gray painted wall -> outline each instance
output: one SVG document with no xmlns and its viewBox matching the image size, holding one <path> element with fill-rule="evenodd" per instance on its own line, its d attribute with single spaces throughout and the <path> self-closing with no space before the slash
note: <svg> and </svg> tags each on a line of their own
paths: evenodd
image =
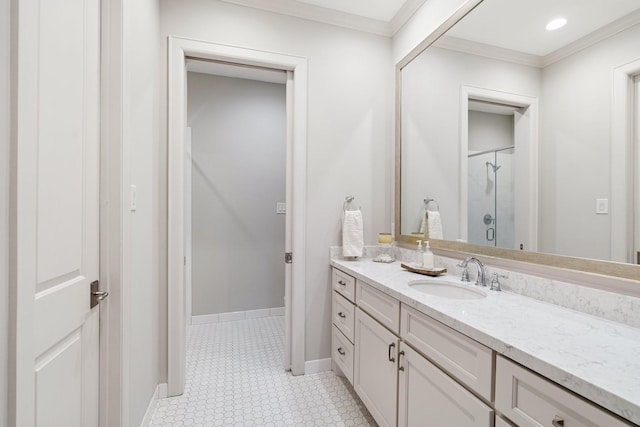
<svg viewBox="0 0 640 427">
<path fill-rule="evenodd" d="M 285 215 L 276 213 L 276 202 L 285 202 L 286 158 L 286 85 L 188 72 L 188 124 L 192 130 L 192 315 L 200 315 L 280 307 L 284 306 L 284 283 Z"/>
</svg>

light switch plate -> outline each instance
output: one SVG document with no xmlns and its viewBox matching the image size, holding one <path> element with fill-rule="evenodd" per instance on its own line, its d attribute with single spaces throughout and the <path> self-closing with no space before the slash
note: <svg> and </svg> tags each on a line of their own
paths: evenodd
<svg viewBox="0 0 640 427">
<path fill-rule="evenodd" d="M 137 194 L 136 185 L 131 185 L 130 188 L 130 210 L 131 212 L 135 212 L 137 208 Z"/>
<path fill-rule="evenodd" d="M 608 199 L 596 199 L 596 214 L 608 214 L 609 212 L 609 203 Z"/>
<path fill-rule="evenodd" d="M 286 212 L 286 203 L 278 202 L 276 208 L 276 213 L 279 214 L 285 214 Z"/>
</svg>

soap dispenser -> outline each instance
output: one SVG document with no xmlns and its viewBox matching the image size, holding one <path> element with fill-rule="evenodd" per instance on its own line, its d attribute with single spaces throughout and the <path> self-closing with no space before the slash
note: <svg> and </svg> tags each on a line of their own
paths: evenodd
<svg viewBox="0 0 640 427">
<path fill-rule="evenodd" d="M 424 258 L 424 252 L 422 244 L 422 240 L 418 240 L 418 245 L 416 249 L 416 257 L 415 262 L 416 266 L 421 267 L 423 266 Z"/>
<path fill-rule="evenodd" d="M 434 255 L 430 248 L 430 244 L 429 241 L 425 241 L 425 247 L 423 257 L 423 267 L 426 268 L 433 269 L 434 267 Z"/>
</svg>

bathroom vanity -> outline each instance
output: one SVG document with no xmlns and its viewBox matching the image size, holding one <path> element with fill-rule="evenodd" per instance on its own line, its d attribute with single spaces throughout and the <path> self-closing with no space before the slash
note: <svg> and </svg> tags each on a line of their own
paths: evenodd
<svg viewBox="0 0 640 427">
<path fill-rule="evenodd" d="M 425 277 L 402 270 L 399 262 L 382 264 L 366 259 L 351 262 L 333 258 L 331 262 L 333 295 L 332 356 L 335 368 L 343 373 L 380 426 L 579 426 L 632 426 L 640 423 L 640 329 L 508 292 L 499 292 L 460 283 L 459 277 L 448 275 L 427 279 L 426 290 L 430 284 L 445 289 L 461 288 L 462 292 L 442 293 L 438 296 L 422 292 L 417 281 L 424 282 Z"/>
</svg>

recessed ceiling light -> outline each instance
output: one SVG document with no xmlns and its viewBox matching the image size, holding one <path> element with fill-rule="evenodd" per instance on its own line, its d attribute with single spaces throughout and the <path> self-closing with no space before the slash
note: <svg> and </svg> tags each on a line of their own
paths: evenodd
<svg viewBox="0 0 640 427">
<path fill-rule="evenodd" d="M 560 17 L 556 18 L 549 22 L 546 26 L 546 30 L 551 31 L 558 29 L 562 27 L 567 24 L 567 19 Z"/>
</svg>

